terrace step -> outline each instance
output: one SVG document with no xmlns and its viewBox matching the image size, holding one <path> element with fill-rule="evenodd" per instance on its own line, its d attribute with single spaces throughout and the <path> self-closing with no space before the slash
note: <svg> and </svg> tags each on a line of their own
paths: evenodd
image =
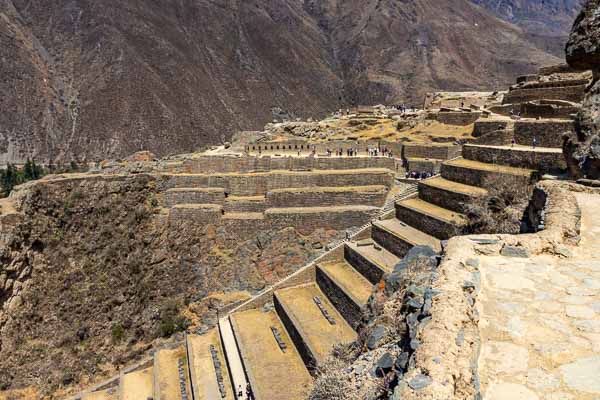
<svg viewBox="0 0 600 400">
<path fill-rule="evenodd" d="M 374 240 L 400 258 L 404 257 L 412 247 L 421 245 L 430 247 L 437 252 L 441 252 L 441 247 L 440 240 L 417 229 L 412 227 L 394 217 L 393 219 L 373 221 L 372 226 L 372 236 Z"/>
<path fill-rule="evenodd" d="M 182 400 L 185 394 L 186 399 L 191 400 L 191 394 L 189 378 L 187 353 L 184 346 L 179 346 L 173 349 L 162 349 L 157 352 L 154 357 L 154 400 Z M 180 365 L 183 370 L 184 383 L 182 388 L 180 381 Z"/>
<path fill-rule="evenodd" d="M 181 204 L 223 204 L 225 199 L 224 188 L 206 188 L 184 187 L 167 189 L 163 194 L 165 206 L 170 207 Z"/>
<path fill-rule="evenodd" d="M 534 169 L 543 172 L 548 172 L 566 169 L 566 163 L 561 148 L 545 147 L 537 147 L 517 145 L 492 146 L 490 145 L 465 145 L 463 148 L 463 157 L 470 160 L 521 168 Z"/>
<path fill-rule="evenodd" d="M 340 313 L 353 328 L 357 328 L 361 318 L 361 310 L 367 303 L 372 291 L 372 284 L 349 264 L 344 260 L 339 260 L 317 264 L 316 277 L 317 283 L 321 289 Z"/>
<path fill-rule="evenodd" d="M 419 183 L 419 198 L 427 202 L 447 209 L 452 211 L 463 212 L 464 208 L 464 204 L 470 203 L 474 198 L 487 195 L 487 190 L 477 187 L 463 184 L 445 179 L 442 177 L 437 177 L 425 180 Z"/>
<path fill-rule="evenodd" d="M 263 212 L 267 207 L 267 203 L 266 199 L 264 195 L 260 195 L 258 196 L 230 196 L 225 199 L 224 204 L 224 209 L 225 213 Z"/>
<path fill-rule="evenodd" d="M 84 394 L 81 398 L 83 400 L 115 400 L 119 399 L 119 392 L 117 387 L 106 389 Z"/>
<path fill-rule="evenodd" d="M 344 248 L 344 255 L 346 260 L 369 281 L 373 284 L 379 283 L 385 273 L 391 272 L 396 264 L 400 261 L 400 258 L 379 245 L 371 239 L 367 239 L 354 242 L 346 242 Z"/>
<path fill-rule="evenodd" d="M 308 205 L 315 207 L 337 206 L 363 204 L 370 205 L 382 206 L 389 191 L 388 187 L 383 185 L 371 185 L 367 186 L 336 186 L 332 187 L 326 186 L 300 187 L 296 188 L 274 189 L 267 192 L 266 196 L 270 207 L 304 207 Z"/>
<path fill-rule="evenodd" d="M 441 173 L 442 177 L 448 180 L 472 186 L 488 189 L 495 187 L 502 183 L 509 183 L 524 187 L 531 185 L 538 177 L 537 172 L 531 169 L 519 168 L 504 166 L 460 158 L 443 163 Z"/>
<path fill-rule="evenodd" d="M 427 202 L 418 198 L 412 198 L 396 203 L 396 217 L 407 224 L 431 236 L 433 236 L 441 240 L 445 240 L 462 233 L 464 225 L 468 222 L 466 217 L 463 215 Z"/>
<path fill-rule="evenodd" d="M 302 400 L 306 398 L 312 379 L 301 357 L 276 313 L 272 311 L 265 312 L 261 310 L 250 310 L 231 314 L 230 319 L 243 363 L 247 375 L 256 400 Z M 272 328 L 278 332 L 280 342 L 277 339 Z M 285 346 L 285 350 L 280 347 L 280 343 Z"/>
<path fill-rule="evenodd" d="M 338 344 L 353 342 L 358 336 L 315 283 L 278 290 L 274 294 L 276 309 L 287 330 L 308 367 L 313 368 L 322 363 L 330 354 L 334 346 Z"/>
<path fill-rule="evenodd" d="M 234 399 L 232 387 L 227 366 L 224 355 L 218 330 L 213 329 L 203 335 L 187 335 L 190 373 L 195 400 Z"/>
<path fill-rule="evenodd" d="M 120 400 L 135 400 L 151 398 L 153 395 L 153 380 L 154 376 L 152 367 L 147 367 L 149 368 L 142 369 L 122 375 L 120 382 Z"/>
</svg>

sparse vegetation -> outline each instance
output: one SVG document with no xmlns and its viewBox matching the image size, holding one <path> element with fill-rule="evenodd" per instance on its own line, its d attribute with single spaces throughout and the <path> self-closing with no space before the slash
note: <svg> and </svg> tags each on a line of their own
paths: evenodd
<svg viewBox="0 0 600 400">
<path fill-rule="evenodd" d="M 505 175 L 502 179 L 496 179 L 487 183 L 490 188 L 487 195 L 480 197 L 468 204 L 465 204 L 465 212 L 469 219 L 468 233 L 476 234 L 480 233 L 493 234 L 498 233 L 515 234 L 520 233 L 524 212 L 527 207 L 531 192 L 531 187 L 523 186 L 516 180 L 509 180 Z"/>
<path fill-rule="evenodd" d="M 160 315 L 160 320 L 157 337 L 168 337 L 174 334 L 174 333 L 184 331 L 189 325 L 188 319 L 179 313 L 180 308 L 180 304 L 176 302 L 170 302 L 162 308 Z"/>
</svg>

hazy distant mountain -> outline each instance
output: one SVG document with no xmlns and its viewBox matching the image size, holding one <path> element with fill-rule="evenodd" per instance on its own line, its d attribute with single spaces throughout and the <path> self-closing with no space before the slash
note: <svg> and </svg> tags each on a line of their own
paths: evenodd
<svg viewBox="0 0 600 400">
<path fill-rule="evenodd" d="M 271 119 L 271 107 L 280 107 L 298 116 L 317 116 L 350 104 L 420 102 L 425 92 L 434 89 L 472 89 L 503 88 L 519 74 L 531 72 L 541 65 L 560 62 L 555 50 L 520 17 L 510 23 L 468 0 L 219 0 L 169 0 L 153 1 L 131 0 L 0 0 L 0 161 L 17 161 L 33 155 L 39 159 L 89 160 L 123 156 L 144 148 L 161 155 L 190 151 L 229 137 L 235 130 L 260 128 Z M 523 14 L 512 11 L 513 15 L 539 15 L 545 34 L 555 32 L 555 26 L 567 26 L 572 2 L 559 2 L 565 11 L 560 18 L 548 18 L 556 5 L 546 0 L 542 8 L 528 7 Z"/>
</svg>

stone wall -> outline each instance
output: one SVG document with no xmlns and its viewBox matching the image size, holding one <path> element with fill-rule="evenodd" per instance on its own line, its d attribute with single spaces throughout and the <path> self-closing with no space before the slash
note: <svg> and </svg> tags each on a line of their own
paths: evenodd
<svg viewBox="0 0 600 400">
<path fill-rule="evenodd" d="M 458 145 L 420 144 L 406 144 L 403 149 L 403 159 L 419 158 L 445 160 L 455 158 L 459 156 L 461 147 Z"/>
<path fill-rule="evenodd" d="M 565 105 L 528 103 L 521 104 L 521 117 L 528 118 L 569 118 L 578 112 L 580 107 L 573 105 Z"/>
<path fill-rule="evenodd" d="M 506 129 L 512 124 L 512 121 L 506 120 L 497 120 L 481 119 L 475 122 L 473 131 L 472 136 L 479 137 L 491 132 Z"/>
<path fill-rule="evenodd" d="M 367 206 L 354 206 L 350 207 L 333 207 L 305 208 L 276 208 L 265 210 L 265 220 L 268 226 L 281 228 L 290 227 L 294 227 L 301 233 L 310 233 L 317 229 L 323 229 L 342 230 L 352 227 L 362 226 L 372 219 L 379 211 L 379 207 Z"/>
<path fill-rule="evenodd" d="M 415 211 L 408 207 L 403 206 L 402 203 L 396 203 L 396 217 L 407 224 L 428 234 L 443 240 L 449 239 L 449 238 L 463 233 L 460 227 L 446 222 L 433 216 L 415 212 Z"/>
<path fill-rule="evenodd" d="M 427 159 L 407 159 L 408 169 L 409 172 L 428 172 L 434 174 L 439 173 L 443 160 Z"/>
<path fill-rule="evenodd" d="M 506 148 L 496 148 L 467 145 L 463 147 L 463 157 L 467 159 L 494 164 L 506 165 L 523 168 L 534 169 L 539 170 L 541 173 L 562 171 L 566 169 L 566 163 L 562 152 L 537 152 Z"/>
<path fill-rule="evenodd" d="M 485 145 L 494 145 L 498 146 L 511 144 L 512 140 L 514 137 L 514 129 L 504 129 L 500 130 L 487 132 L 473 140 L 469 141 L 470 144 Z"/>
<path fill-rule="evenodd" d="M 497 170 L 490 171 L 471 168 L 458 167 L 450 164 L 443 164 L 441 171 L 442 177 L 449 180 L 464 184 L 488 189 L 499 182 L 505 182 L 525 187 L 535 182 L 537 175 L 533 173 L 530 175 L 518 175 L 508 174 L 503 166 L 498 166 Z"/>
<path fill-rule="evenodd" d="M 383 206 L 387 195 L 389 191 L 386 186 L 363 186 L 354 188 L 350 187 L 338 188 L 301 188 L 279 189 L 267 192 L 266 198 L 269 207 L 316 207 L 346 205 L 373 205 L 379 207 Z"/>
<path fill-rule="evenodd" d="M 477 119 L 481 117 L 482 113 L 480 112 L 468 112 L 466 111 L 462 112 L 458 111 L 456 112 L 431 112 L 427 114 L 427 119 L 434 120 L 447 125 L 466 126 L 474 123 Z"/>
<path fill-rule="evenodd" d="M 205 187 L 223 188 L 228 195 L 239 196 L 250 196 L 263 195 L 267 192 L 276 189 L 312 187 L 366 186 L 379 185 L 391 187 L 393 183 L 393 172 L 386 169 L 370 169 L 368 170 L 344 170 L 323 172 L 319 171 L 278 171 L 259 173 L 191 175 L 163 175 L 159 183 L 160 189 Z"/>
<path fill-rule="evenodd" d="M 538 147 L 545 147 L 562 148 L 563 135 L 567 133 L 573 133 L 575 128 L 573 120 L 522 120 L 515 122 L 515 139 L 517 144 L 527 145 L 531 145 L 535 136 Z"/>
<path fill-rule="evenodd" d="M 262 171 L 266 172 L 276 170 L 332 170 L 374 168 L 381 168 L 394 169 L 394 160 L 390 157 L 298 157 L 245 156 L 202 156 L 184 162 L 181 172 L 197 174 L 232 173 L 241 173 Z M 401 153 L 399 149 L 396 154 L 400 157 Z"/>
<path fill-rule="evenodd" d="M 223 204 L 225 213 L 244 213 L 248 212 L 252 213 L 263 212 L 268 208 L 268 205 L 265 197 L 261 196 L 245 197 L 235 197 L 231 196 L 225 199 L 224 206 Z"/>
<path fill-rule="evenodd" d="M 419 198 L 430 203 L 441 207 L 450 210 L 462 213 L 464 210 L 464 204 L 468 204 L 473 200 L 470 196 L 457 192 L 447 190 L 433 186 L 425 185 L 420 183 L 418 186 Z"/>
<path fill-rule="evenodd" d="M 312 142 L 291 140 L 289 141 L 282 141 L 260 142 L 246 146 L 246 153 L 249 155 L 292 155 L 297 156 L 299 152 L 302 155 L 307 155 L 313 153 L 313 151 L 317 154 L 322 155 L 326 154 L 328 149 L 335 153 L 335 150 L 341 149 L 344 155 L 348 149 L 357 149 L 359 155 L 368 156 L 368 148 L 381 148 L 385 147 L 392 152 L 396 156 L 400 154 L 402 149 L 402 144 L 397 142 L 392 142 L 380 140 L 365 141 L 351 140 L 335 140 L 320 142 Z"/>
<path fill-rule="evenodd" d="M 203 204 L 201 205 L 187 205 L 183 206 L 179 205 L 172 207 L 169 212 L 169 224 L 178 224 L 191 221 L 197 224 L 205 225 L 212 224 L 218 224 L 222 217 L 223 208 L 219 205 L 211 205 Z"/>
<path fill-rule="evenodd" d="M 513 89 L 504 97 L 503 104 L 518 104 L 541 99 L 547 99 L 562 100 L 574 102 L 581 102 L 583 98 L 584 92 L 586 85 L 543 88 L 521 89 Z"/>
<path fill-rule="evenodd" d="M 175 188 L 164 191 L 163 195 L 163 204 L 167 207 L 171 207 L 180 204 L 223 204 L 225 197 L 225 193 L 223 188 Z"/>
</svg>

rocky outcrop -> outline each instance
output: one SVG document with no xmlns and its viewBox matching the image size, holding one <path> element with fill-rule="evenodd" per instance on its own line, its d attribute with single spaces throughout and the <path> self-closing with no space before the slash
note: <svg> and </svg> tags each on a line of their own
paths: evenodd
<svg viewBox="0 0 600 400">
<path fill-rule="evenodd" d="M 581 111 L 579 113 L 576 126 L 576 135 L 572 135 L 565 140 L 564 151 L 571 174 L 575 177 L 596 179 L 600 178 L 600 43 L 600 0 L 589 0 L 576 20 L 566 47 L 567 60 L 571 66 L 583 69 L 591 69 L 593 73 L 593 81 L 587 88 Z"/>
</svg>

